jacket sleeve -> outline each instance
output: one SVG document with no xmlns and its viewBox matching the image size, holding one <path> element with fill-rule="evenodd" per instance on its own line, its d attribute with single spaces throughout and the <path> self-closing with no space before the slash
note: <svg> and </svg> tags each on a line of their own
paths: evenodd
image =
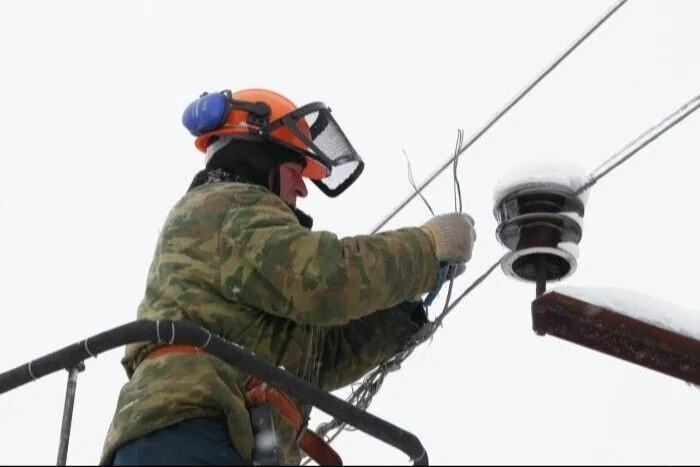
<svg viewBox="0 0 700 467">
<path fill-rule="evenodd" d="M 354 382 L 376 367 L 396 354 L 403 346 L 428 320 L 422 304 L 418 302 L 403 302 L 395 307 L 381 310 L 343 326 L 329 328 L 323 346 L 319 383 L 320 388 L 326 391 L 334 391 Z"/>
<path fill-rule="evenodd" d="M 298 323 L 322 325 L 342 325 L 378 310 L 392 307 L 412 297 L 426 293 L 434 287 L 437 279 L 437 260 L 429 237 L 418 227 L 405 228 L 389 232 L 340 238 L 329 232 L 308 230 L 300 225 L 293 213 L 279 198 L 261 190 L 244 190 L 237 196 L 235 206 L 228 210 L 222 224 L 219 240 L 222 294 L 228 299 L 246 303 L 268 313 L 290 319 Z"/>
</svg>

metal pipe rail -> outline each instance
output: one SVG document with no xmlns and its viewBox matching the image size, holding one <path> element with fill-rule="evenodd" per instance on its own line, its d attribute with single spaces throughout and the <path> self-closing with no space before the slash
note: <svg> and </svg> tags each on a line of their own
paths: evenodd
<svg viewBox="0 0 700 467">
<path fill-rule="evenodd" d="M 118 347 L 138 342 L 157 342 L 194 345 L 260 379 L 344 422 L 390 445 L 408 455 L 415 465 L 428 465 L 428 456 L 419 439 L 414 435 L 390 423 L 356 407 L 331 394 L 316 388 L 307 382 L 267 362 L 241 346 L 227 341 L 190 322 L 163 320 L 159 321 L 137 320 L 103 332 L 73 344 L 0 374 L 0 395 L 56 371 L 70 370 L 80 365 L 88 358 Z M 67 440 L 68 433 L 62 433 L 62 439 Z M 64 453 L 68 446 L 61 446 Z"/>
</svg>

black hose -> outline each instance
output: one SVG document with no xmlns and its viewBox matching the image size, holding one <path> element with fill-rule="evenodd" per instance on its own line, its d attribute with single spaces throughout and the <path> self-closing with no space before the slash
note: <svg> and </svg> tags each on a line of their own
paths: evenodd
<svg viewBox="0 0 700 467">
<path fill-rule="evenodd" d="M 392 424 L 354 406 L 269 363 L 240 346 L 225 340 L 189 322 L 164 320 L 160 321 L 137 320 L 106 331 L 73 344 L 0 374 L 0 394 L 4 393 L 49 374 L 76 366 L 88 358 L 118 347 L 138 342 L 165 342 L 173 344 L 187 344 L 199 347 L 247 373 L 271 384 L 306 403 L 400 450 L 409 456 L 414 465 L 428 465 L 428 457 L 419 439 L 414 435 Z"/>
</svg>

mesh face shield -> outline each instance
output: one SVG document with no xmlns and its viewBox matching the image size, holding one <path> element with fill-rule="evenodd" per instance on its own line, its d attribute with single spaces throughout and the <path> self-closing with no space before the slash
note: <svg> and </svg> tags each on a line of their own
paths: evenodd
<svg viewBox="0 0 700 467">
<path fill-rule="evenodd" d="M 364 168 L 364 163 L 332 116 L 331 111 L 326 105 L 320 102 L 315 102 L 303 106 L 264 127 L 263 132 L 268 138 L 286 146 L 293 146 L 274 137 L 275 130 L 288 130 L 298 139 L 302 142 L 304 147 L 294 148 L 303 151 L 306 155 L 322 164 L 328 171 L 325 177 L 311 180 L 326 196 L 335 197 L 345 191 L 360 175 Z"/>
</svg>

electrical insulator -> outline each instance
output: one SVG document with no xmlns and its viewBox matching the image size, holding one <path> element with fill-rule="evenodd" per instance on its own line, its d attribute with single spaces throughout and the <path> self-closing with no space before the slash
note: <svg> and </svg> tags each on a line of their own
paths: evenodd
<svg viewBox="0 0 700 467">
<path fill-rule="evenodd" d="M 556 183 L 541 182 L 519 187 L 515 186 L 502 192 L 500 197 L 495 202 L 493 211 L 498 224 L 496 235 L 501 244 L 512 251 L 501 260 L 501 267 L 505 274 L 522 281 L 537 283 L 537 297 L 544 293 L 547 282 L 561 280 L 570 276 L 576 269 L 579 243 L 582 237 L 582 222 L 584 214 L 584 201 L 571 189 Z"/>
</svg>

